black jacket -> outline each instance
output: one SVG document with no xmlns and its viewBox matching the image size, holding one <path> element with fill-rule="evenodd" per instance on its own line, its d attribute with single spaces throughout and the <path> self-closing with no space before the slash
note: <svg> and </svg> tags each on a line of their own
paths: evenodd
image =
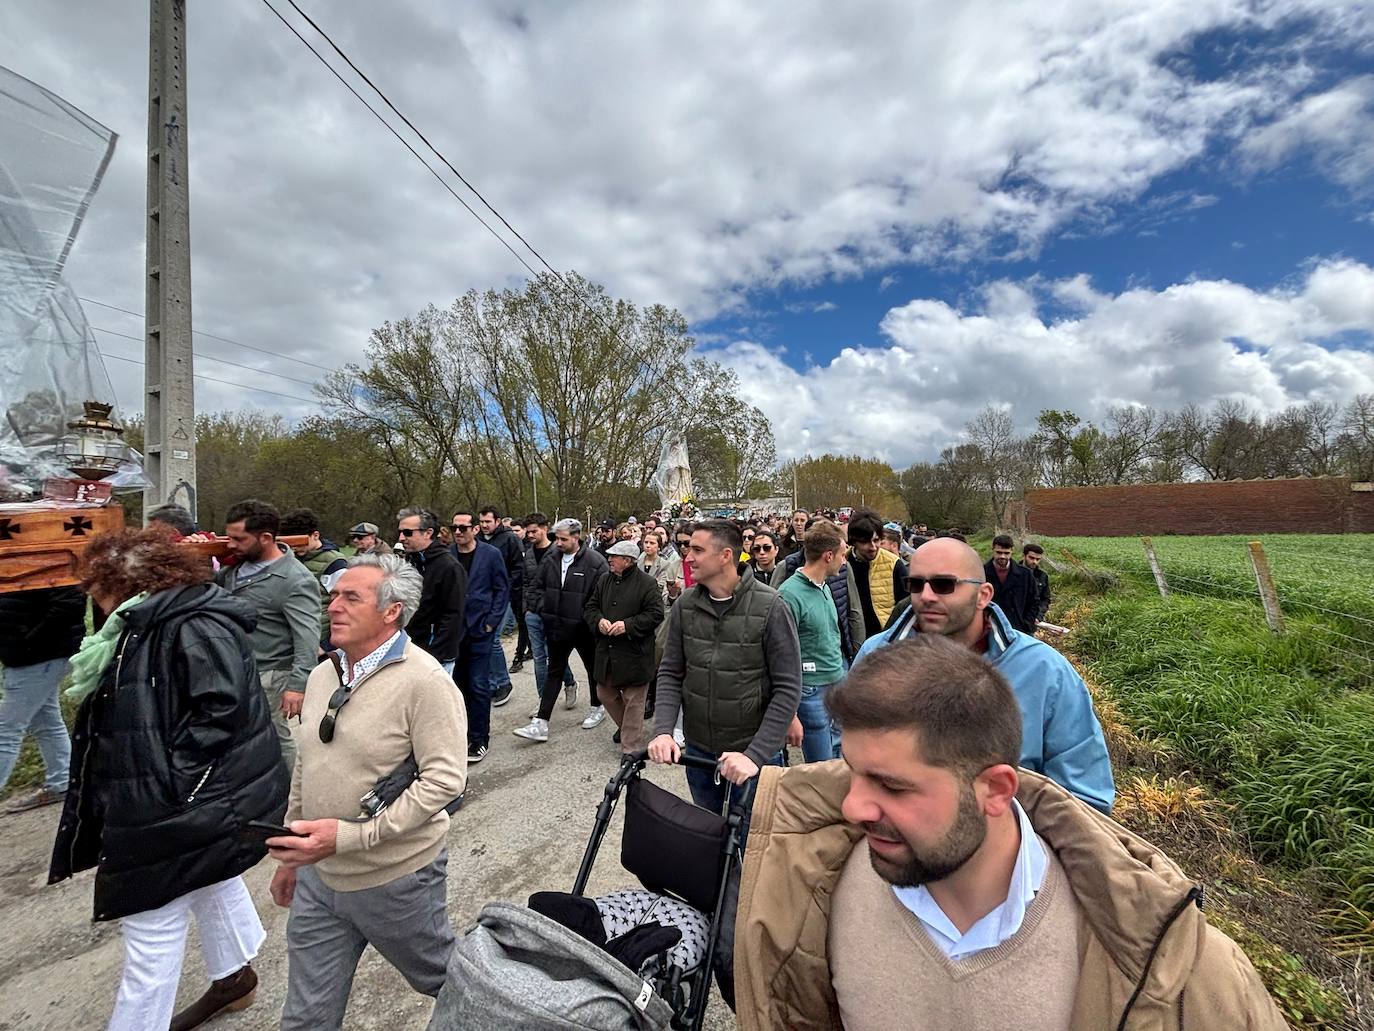
<svg viewBox="0 0 1374 1031">
<path fill-rule="evenodd" d="M 1042 568 L 1023 567 L 1029 571 L 1036 581 L 1036 600 L 1035 615 L 1037 620 L 1044 620 L 1052 600 L 1049 577 L 1046 571 Z"/>
<path fill-rule="evenodd" d="M 1005 584 L 999 580 L 993 563 L 990 559 L 984 566 L 985 580 L 994 587 L 993 602 L 999 606 L 1014 629 L 1027 634 L 1034 634 L 1037 615 L 1038 586 L 1029 569 L 1014 561 L 1010 563 L 1008 575 Z"/>
<path fill-rule="evenodd" d="M 527 542 L 524 550 L 523 563 L 522 592 L 521 597 L 524 612 L 532 612 L 537 614 L 541 612 L 543 592 L 539 577 L 541 558 L 547 558 L 551 554 L 559 554 L 554 544 L 551 540 L 544 550 L 542 556 L 538 555 L 534 546 Z"/>
<path fill-rule="evenodd" d="M 621 578 L 610 572 L 601 577 L 585 606 L 585 621 L 597 639 L 593 674 L 596 682 L 614 688 L 648 685 L 654 674 L 655 630 L 664 618 L 662 592 L 655 577 L 632 565 Z M 601 634 L 597 628 L 602 617 L 613 623 L 625 621 L 626 634 L 613 636 Z"/>
<path fill-rule="evenodd" d="M 406 553 L 406 557 L 421 574 L 423 581 L 420 604 L 405 628 L 413 642 L 441 662 L 455 661 L 465 632 L 464 618 L 467 589 L 467 572 L 447 546 L 436 540 L 422 553 Z"/>
<path fill-rule="evenodd" d="M 76 587 L 60 587 L 0 594 L 0 664 L 16 668 L 69 657 L 78 650 L 85 632 L 86 595 Z"/>
<path fill-rule="evenodd" d="M 249 821 L 281 822 L 287 806 L 290 780 L 259 680 L 249 634 L 257 622 L 253 608 L 212 583 L 160 591 L 125 613 L 125 633 L 97 688 L 79 707 L 73 735 L 72 776 L 53 851 L 49 884 L 96 865 L 93 918 L 101 922 L 156 908 L 192 891 L 236 876 L 256 865 L 267 852 L 261 838 L 240 838 L 239 829 Z"/>
<path fill-rule="evenodd" d="M 584 613 L 587 600 L 609 568 L 605 557 L 595 550 L 583 545 L 574 558 L 564 583 L 562 576 L 562 552 L 549 555 L 539 568 L 539 586 L 542 592 L 540 612 L 546 638 L 550 640 L 567 641 L 577 638 L 579 631 L 586 632 Z"/>
<path fill-rule="evenodd" d="M 514 603 L 522 591 L 524 556 L 524 549 L 521 539 L 517 537 L 511 529 L 499 524 L 490 537 L 484 534 L 480 535 L 481 540 L 500 551 L 505 564 L 513 608 L 518 611 L 520 606 Z"/>
</svg>

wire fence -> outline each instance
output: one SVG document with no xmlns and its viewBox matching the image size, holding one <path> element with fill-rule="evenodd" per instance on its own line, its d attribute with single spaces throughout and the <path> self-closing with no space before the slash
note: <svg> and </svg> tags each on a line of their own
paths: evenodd
<svg viewBox="0 0 1374 1031">
<path fill-rule="evenodd" d="M 1220 599 L 1253 607 L 1256 619 L 1265 620 L 1276 632 L 1321 641 L 1321 662 L 1356 685 L 1374 685 L 1374 617 L 1317 603 L 1284 590 L 1282 579 L 1276 584 L 1261 546 L 1254 567 L 1254 581 L 1248 588 L 1200 575 L 1195 565 L 1180 563 L 1172 565 L 1154 553 L 1149 539 L 1142 539 L 1138 559 L 1118 555 L 1109 560 L 1094 558 L 1087 562 L 1066 548 L 1058 548 L 1068 568 L 1101 582 L 1114 578 L 1167 596 L 1178 595 L 1206 600 Z M 1352 576 L 1352 569 L 1311 570 L 1304 561 L 1304 576 L 1315 583 L 1333 582 L 1327 576 Z M 1158 569 L 1158 580 L 1151 564 Z"/>
</svg>

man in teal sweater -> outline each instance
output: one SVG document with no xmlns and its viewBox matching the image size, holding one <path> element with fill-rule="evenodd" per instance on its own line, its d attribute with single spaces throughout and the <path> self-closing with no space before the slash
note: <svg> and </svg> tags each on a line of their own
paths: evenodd
<svg viewBox="0 0 1374 1031">
<path fill-rule="evenodd" d="M 802 750 L 806 762 L 817 762 L 839 757 L 839 731 L 832 726 L 825 700 L 830 689 L 844 678 L 845 673 L 837 611 L 826 579 L 838 573 L 845 561 L 845 544 L 836 526 L 827 520 L 817 520 L 805 533 L 803 540 L 804 562 L 797 574 L 784 581 L 779 591 L 791 611 L 798 630 L 802 664 L 802 689 L 798 712 L 803 731 Z"/>
</svg>

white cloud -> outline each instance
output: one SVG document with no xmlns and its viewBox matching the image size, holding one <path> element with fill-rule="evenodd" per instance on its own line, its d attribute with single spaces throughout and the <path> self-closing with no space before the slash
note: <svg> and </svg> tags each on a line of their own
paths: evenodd
<svg viewBox="0 0 1374 1031">
<path fill-rule="evenodd" d="M 889 347 L 844 350 L 828 364 L 797 372 L 756 342 L 740 341 L 712 353 L 737 370 L 749 398 L 771 418 L 783 457 L 831 451 L 877 454 L 900 465 L 933 455 L 957 438 L 965 422 L 986 403 L 1006 404 L 1024 430 L 1044 408 L 1069 408 L 1086 418 L 1099 417 L 1107 406 L 1136 402 L 1168 408 L 1232 397 L 1266 413 L 1308 399 L 1342 402 L 1357 393 L 1374 391 L 1374 268 L 1345 259 L 1315 262 L 1297 285 L 1262 292 L 1223 280 L 1185 281 L 1162 290 L 1130 289 L 1114 295 L 1096 291 L 1085 274 L 1047 284 L 998 281 L 986 287 L 980 309 L 962 312 L 938 300 L 914 299 L 887 312 L 880 325 Z M 1054 319 L 1044 311 L 1050 299 L 1074 314 Z"/>
<path fill-rule="evenodd" d="M 890 0 L 856 15 L 842 4 L 710 1 L 681 5 L 534 4 L 497 0 L 463 6 L 338 0 L 315 13 L 385 90 L 558 268 L 575 268 L 623 297 L 675 305 L 695 319 L 744 306 L 751 290 L 818 283 L 912 261 L 951 265 L 989 252 L 1029 254 L 1083 213 L 1104 220 L 1160 180 L 1242 137 L 1254 162 L 1278 161 L 1300 146 L 1320 147 L 1343 182 L 1359 176 L 1365 158 L 1342 159 L 1341 111 L 1353 111 L 1367 78 L 1333 86 L 1324 105 L 1309 96 L 1311 67 L 1267 53 L 1220 77 L 1193 78 L 1172 59 L 1203 33 L 1270 28 L 1287 20 L 1320 23 L 1351 44 L 1374 37 L 1360 4 L 1313 0 L 1152 0 L 1146 3 Z M 331 368 L 360 356 L 370 327 L 473 288 L 517 282 L 526 274 L 259 4 L 188 4 L 193 271 L 196 326 Z M 135 309 L 142 307 L 147 46 L 146 5 L 12 0 L 0 6 L 0 62 L 54 90 L 124 137 L 68 269 L 80 293 Z M 200 383 L 201 407 L 238 406 L 248 395 L 214 383 Z M 204 351 L 262 368 L 279 367 L 262 355 L 203 340 Z M 136 372 L 110 367 L 125 403 L 140 396 Z M 257 401 L 300 414 L 309 406 L 260 397 Z M 139 335 L 138 322 L 98 322 Z"/>
<path fill-rule="evenodd" d="M 792 314 L 813 314 L 829 312 L 838 310 L 839 305 L 830 301 L 823 301 L 819 302 L 797 302 L 785 304 L 783 309 Z"/>
<path fill-rule="evenodd" d="M 1345 81 L 1328 90 L 1307 96 L 1276 118 L 1247 135 L 1241 143 L 1241 153 L 1259 167 L 1273 167 L 1300 151 L 1312 154 L 1317 164 L 1335 180 L 1353 188 L 1368 186 L 1374 178 L 1374 75 L 1365 75 Z"/>
<path fill-rule="evenodd" d="M 894 274 L 887 274 L 881 277 L 879 284 L 879 292 L 884 292 L 889 288 L 899 282 L 899 277 Z"/>
</svg>

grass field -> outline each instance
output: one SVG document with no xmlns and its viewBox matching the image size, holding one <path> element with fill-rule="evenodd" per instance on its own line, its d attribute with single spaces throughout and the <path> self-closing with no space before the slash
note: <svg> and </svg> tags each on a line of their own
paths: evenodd
<svg viewBox="0 0 1374 1031">
<path fill-rule="evenodd" d="M 1244 538 L 1155 538 L 1155 548 L 1174 593 L 1167 601 L 1158 595 L 1138 539 L 1070 538 L 1043 542 L 1052 558 L 1067 550 L 1091 571 L 1115 574 L 1113 579 L 1094 579 L 1077 572 L 1059 576 L 1068 601 L 1081 599 L 1068 647 L 1089 670 L 1130 730 L 1168 757 L 1164 770 L 1206 784 L 1229 807 L 1247 849 L 1258 859 L 1316 888 L 1308 917 L 1337 948 L 1374 949 L 1374 678 L 1374 582 L 1359 573 L 1361 551 L 1374 537 L 1294 535 L 1263 538 L 1288 623 L 1284 635 L 1272 634 L 1264 620 Z M 1293 1023 L 1306 1027 L 1329 1025 L 1289 1010 Z"/>
</svg>

